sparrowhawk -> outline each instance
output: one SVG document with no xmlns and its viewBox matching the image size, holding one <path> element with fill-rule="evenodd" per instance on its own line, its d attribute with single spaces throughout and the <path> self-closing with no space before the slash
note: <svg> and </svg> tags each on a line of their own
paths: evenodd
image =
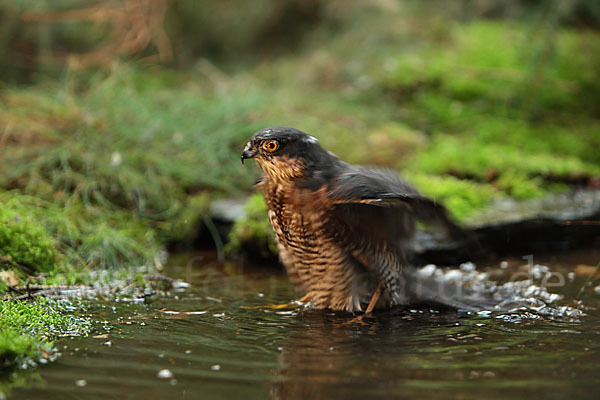
<svg viewBox="0 0 600 400">
<path fill-rule="evenodd" d="M 264 192 L 270 221 L 276 234 L 280 258 L 291 280 L 313 307 L 320 309 L 346 310 L 352 312 L 403 305 L 418 301 L 431 301 L 460 308 L 478 309 L 488 301 L 472 293 L 466 293 L 459 287 L 422 276 L 409 262 L 417 219 L 439 222 L 451 231 L 461 230 L 448 219 L 444 206 L 422 195 L 392 171 L 347 164 L 323 148 L 313 136 L 289 127 L 270 127 L 254 134 L 242 152 L 242 161 L 253 157 L 265 175 L 256 186 Z"/>
</svg>

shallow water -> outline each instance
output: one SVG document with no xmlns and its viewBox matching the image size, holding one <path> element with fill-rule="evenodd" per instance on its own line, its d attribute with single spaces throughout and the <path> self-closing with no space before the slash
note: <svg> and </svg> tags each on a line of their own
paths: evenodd
<svg viewBox="0 0 600 400">
<path fill-rule="evenodd" d="M 365 319 L 366 325 L 340 326 L 349 316 L 328 312 L 247 308 L 283 303 L 296 297 L 286 277 L 273 267 L 259 268 L 234 264 L 218 265 L 205 255 L 204 259 L 188 255 L 173 258 L 165 274 L 192 283 L 191 289 L 143 302 L 91 303 L 89 311 L 98 321 L 96 334 L 83 338 L 64 338 L 57 343 L 63 355 L 55 362 L 40 367 L 38 379 L 29 379 L 28 388 L 13 388 L 10 399 L 86 399 L 257 398 L 295 399 L 314 398 L 462 398 L 480 396 L 487 398 L 524 397 L 565 398 L 596 398 L 600 387 L 600 294 L 589 288 L 584 292 L 585 316 L 577 318 L 552 318 L 529 312 L 501 313 L 489 317 L 429 309 L 410 309 L 379 312 Z M 580 264 L 595 265 L 600 256 L 597 251 L 550 257 L 536 261 L 565 274 Z M 552 291 L 564 294 L 567 304 L 581 286 L 586 277 L 580 274 Z M 503 270 L 492 263 L 493 271 L 502 278 L 512 267 Z"/>
</svg>

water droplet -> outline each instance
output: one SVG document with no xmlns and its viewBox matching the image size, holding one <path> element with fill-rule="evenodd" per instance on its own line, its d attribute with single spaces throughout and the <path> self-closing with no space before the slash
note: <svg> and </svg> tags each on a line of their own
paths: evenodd
<svg viewBox="0 0 600 400">
<path fill-rule="evenodd" d="M 160 370 L 157 374 L 157 377 L 161 379 L 172 379 L 174 375 L 173 374 L 170 370 L 166 369 L 162 369 L 164 370 Z"/>
<path fill-rule="evenodd" d="M 472 272 L 470 271 L 475 271 L 476 267 L 474 263 L 470 262 L 468 262 L 461 264 L 460 267 L 459 267 L 461 271 Z"/>
</svg>

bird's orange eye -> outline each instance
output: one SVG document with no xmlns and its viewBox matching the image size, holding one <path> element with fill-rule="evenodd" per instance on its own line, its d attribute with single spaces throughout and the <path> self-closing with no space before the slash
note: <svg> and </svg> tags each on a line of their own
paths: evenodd
<svg viewBox="0 0 600 400">
<path fill-rule="evenodd" d="M 279 144 L 276 140 L 272 140 L 267 142 L 266 142 L 264 146 L 269 152 L 273 152 L 277 150 L 279 148 Z"/>
</svg>

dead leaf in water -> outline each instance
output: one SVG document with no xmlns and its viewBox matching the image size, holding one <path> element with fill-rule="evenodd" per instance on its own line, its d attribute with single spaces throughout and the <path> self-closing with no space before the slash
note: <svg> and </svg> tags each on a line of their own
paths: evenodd
<svg viewBox="0 0 600 400">
<path fill-rule="evenodd" d="M 208 296 L 206 296 L 205 299 L 207 300 L 216 302 L 220 303 L 224 302 L 221 299 Z"/>
<path fill-rule="evenodd" d="M 209 311 L 181 311 L 183 312 L 168 310 L 163 310 L 165 309 L 159 311 L 161 312 L 168 315 L 202 315 L 207 313 Z"/>
</svg>

